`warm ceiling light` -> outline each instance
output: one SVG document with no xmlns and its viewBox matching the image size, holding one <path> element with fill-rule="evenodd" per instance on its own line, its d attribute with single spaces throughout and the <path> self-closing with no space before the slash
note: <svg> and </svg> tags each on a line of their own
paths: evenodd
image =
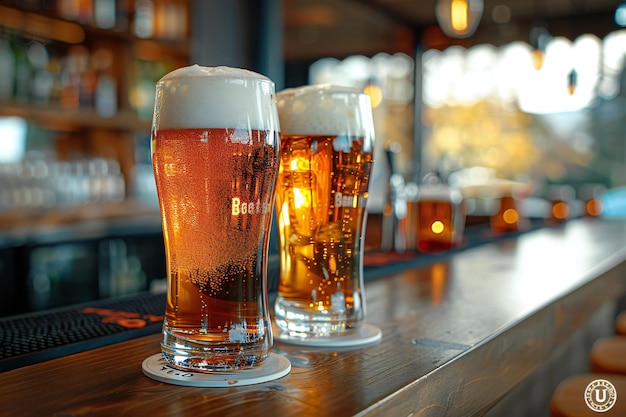
<svg viewBox="0 0 626 417">
<path fill-rule="evenodd" d="M 456 38 L 466 38 L 472 36 L 477 28 L 483 13 L 483 0 L 438 0 L 436 7 L 436 17 L 441 28 L 446 35 Z"/>
</svg>

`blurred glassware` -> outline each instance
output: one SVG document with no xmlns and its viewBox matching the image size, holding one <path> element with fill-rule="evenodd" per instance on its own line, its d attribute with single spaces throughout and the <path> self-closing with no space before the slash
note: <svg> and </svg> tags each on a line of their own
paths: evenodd
<svg viewBox="0 0 626 417">
<path fill-rule="evenodd" d="M 417 250 L 418 225 L 417 218 L 417 201 L 419 188 L 417 183 L 410 182 L 405 185 L 406 209 L 406 251 L 412 251 Z"/>
<path fill-rule="evenodd" d="M 384 207 L 383 212 L 380 249 L 384 252 L 394 251 L 400 253 L 404 252 L 407 248 L 407 205 L 405 180 L 398 168 L 398 163 L 396 159 L 403 147 L 397 142 L 392 142 L 386 146 L 386 155 L 390 173 L 386 203 Z"/>
<path fill-rule="evenodd" d="M 596 217 L 601 215 L 603 211 L 603 207 L 601 199 L 602 194 L 606 191 L 606 185 L 595 183 L 585 183 L 579 189 L 579 197 L 582 201 L 584 205 L 584 215 L 590 217 Z"/>
<path fill-rule="evenodd" d="M 511 232 L 519 232 L 528 229 L 529 225 L 529 220 L 522 211 L 520 202 L 521 198 L 512 193 L 504 193 L 496 199 L 498 208 L 496 212 L 490 216 L 490 221 L 491 229 L 495 234 L 499 234 Z"/>
<path fill-rule="evenodd" d="M 498 177 L 493 169 L 481 167 L 475 167 L 461 170 L 450 175 L 450 183 L 459 188 L 462 192 L 464 197 L 467 216 L 488 217 L 492 232 L 497 234 L 509 232 L 516 232 L 526 230 L 529 226 L 529 221 L 522 204 L 531 193 L 533 186 L 530 181 L 515 181 Z"/>
<path fill-rule="evenodd" d="M 460 191 L 456 188 L 446 184 L 423 183 L 418 186 L 417 196 L 416 200 L 409 203 L 412 207 L 410 211 L 414 217 L 414 221 L 417 228 L 417 247 L 419 251 L 426 253 L 440 252 L 461 246 L 465 224 L 465 211 L 463 205 L 463 197 Z"/>
<path fill-rule="evenodd" d="M 0 211 L 27 209 L 48 209 L 54 207 L 64 207 L 103 203 L 120 203 L 125 197 L 126 191 L 125 180 L 121 172 L 119 164 L 116 160 L 96 157 L 66 161 L 58 160 L 54 157 L 40 152 L 28 152 L 23 159 L 17 162 L 6 162 L 0 163 Z"/>
<path fill-rule="evenodd" d="M 547 198 L 550 203 L 550 212 L 547 217 L 547 221 L 551 223 L 559 223 L 564 221 L 571 217 L 572 213 L 571 206 L 575 197 L 575 190 L 571 185 L 563 184 L 556 185 L 551 185 L 547 187 Z"/>
</svg>

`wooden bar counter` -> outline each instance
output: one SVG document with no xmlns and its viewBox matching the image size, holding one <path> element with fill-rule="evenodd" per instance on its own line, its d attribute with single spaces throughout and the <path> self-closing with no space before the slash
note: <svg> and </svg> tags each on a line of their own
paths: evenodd
<svg viewBox="0 0 626 417">
<path fill-rule="evenodd" d="M 621 298 L 626 291 L 626 222 L 594 219 L 578 219 L 512 237 L 430 258 L 428 262 L 389 267 L 366 281 L 367 321 L 381 328 L 384 336 L 379 343 L 358 349 L 319 349 L 298 347 L 275 342 L 274 352 L 286 356 L 292 363 L 291 374 L 275 381 L 242 387 L 220 388 L 198 388 L 170 385 L 150 379 L 142 373 L 141 365 L 144 358 L 159 352 L 160 335 L 154 334 L 0 373 L 0 416 L 24 416 L 335 416 L 370 415 L 379 416 L 466 416 L 483 414 L 542 365 L 583 327 L 598 309 Z"/>
</svg>

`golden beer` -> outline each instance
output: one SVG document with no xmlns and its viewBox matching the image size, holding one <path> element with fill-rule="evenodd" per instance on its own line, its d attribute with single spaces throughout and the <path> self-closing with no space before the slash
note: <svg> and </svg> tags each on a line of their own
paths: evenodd
<svg viewBox="0 0 626 417">
<path fill-rule="evenodd" d="M 547 195 L 549 203 L 549 212 L 546 221 L 549 223 L 560 223 L 566 221 L 572 215 L 571 210 L 571 204 L 575 197 L 575 191 L 573 187 L 569 185 L 550 185 L 547 189 Z"/>
<path fill-rule="evenodd" d="M 584 204 L 584 215 L 587 217 L 596 217 L 601 215 L 603 211 L 603 207 L 601 199 L 602 194 L 606 191 L 606 187 L 602 184 L 587 183 L 582 185 L 579 190 L 580 198 Z"/>
<path fill-rule="evenodd" d="M 362 263 L 368 183 L 372 164 L 373 125 L 368 97 L 356 90 L 327 86 L 314 86 L 281 92 L 277 96 L 281 125 L 285 123 L 286 129 L 281 131 L 281 151 L 276 203 L 279 229 L 281 270 L 278 296 L 275 305 L 275 316 L 278 326 L 288 334 L 303 337 L 344 333 L 358 328 L 364 317 L 364 302 L 362 292 Z"/>
<path fill-rule="evenodd" d="M 416 216 L 417 234 L 417 247 L 419 251 L 427 253 L 444 251 L 459 246 L 463 235 L 465 218 L 462 205 L 462 197 L 460 193 L 443 185 L 427 185 L 419 188 L 417 202 L 412 204 L 416 204 L 416 209 L 411 211 Z"/>
<path fill-rule="evenodd" d="M 152 135 L 152 157 L 162 219 L 167 262 L 167 299 L 161 347 L 164 356 L 174 367 L 201 371 L 230 370 L 252 367 L 259 364 L 269 355 L 272 345 L 272 335 L 268 311 L 266 273 L 267 252 L 278 168 L 279 137 L 273 83 L 264 77 L 245 71 L 219 67 L 214 69 L 194 66 L 173 71 L 158 82 Z"/>
<path fill-rule="evenodd" d="M 528 221 L 520 211 L 519 204 L 519 200 L 513 196 L 505 195 L 499 198 L 496 203 L 498 207 L 497 211 L 492 215 L 490 217 L 490 223 L 492 231 L 497 234 L 512 232 L 517 232 L 525 230 L 528 226 Z"/>
</svg>

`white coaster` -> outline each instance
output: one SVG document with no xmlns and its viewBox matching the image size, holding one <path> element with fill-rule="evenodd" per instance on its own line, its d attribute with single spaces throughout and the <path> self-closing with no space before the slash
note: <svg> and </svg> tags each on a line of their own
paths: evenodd
<svg viewBox="0 0 626 417">
<path fill-rule="evenodd" d="M 278 329 L 275 331 L 274 340 L 294 345 L 316 347 L 330 347 L 334 348 L 347 347 L 357 347 L 372 344 L 378 342 L 382 337 L 382 331 L 377 327 L 370 324 L 364 323 L 357 331 L 346 334 L 339 334 L 328 336 L 313 336 L 304 338 L 296 336 L 292 336 Z"/>
<path fill-rule="evenodd" d="M 220 371 L 209 373 L 205 373 L 180 370 L 170 366 L 161 353 L 157 353 L 145 359 L 142 364 L 143 373 L 147 376 L 158 381 L 170 384 L 185 386 L 200 387 L 227 387 L 257 384 L 274 380 L 282 377 L 288 374 L 291 369 L 291 363 L 285 356 L 274 353 L 271 353 L 264 363 L 255 368 L 235 371 Z"/>
</svg>

